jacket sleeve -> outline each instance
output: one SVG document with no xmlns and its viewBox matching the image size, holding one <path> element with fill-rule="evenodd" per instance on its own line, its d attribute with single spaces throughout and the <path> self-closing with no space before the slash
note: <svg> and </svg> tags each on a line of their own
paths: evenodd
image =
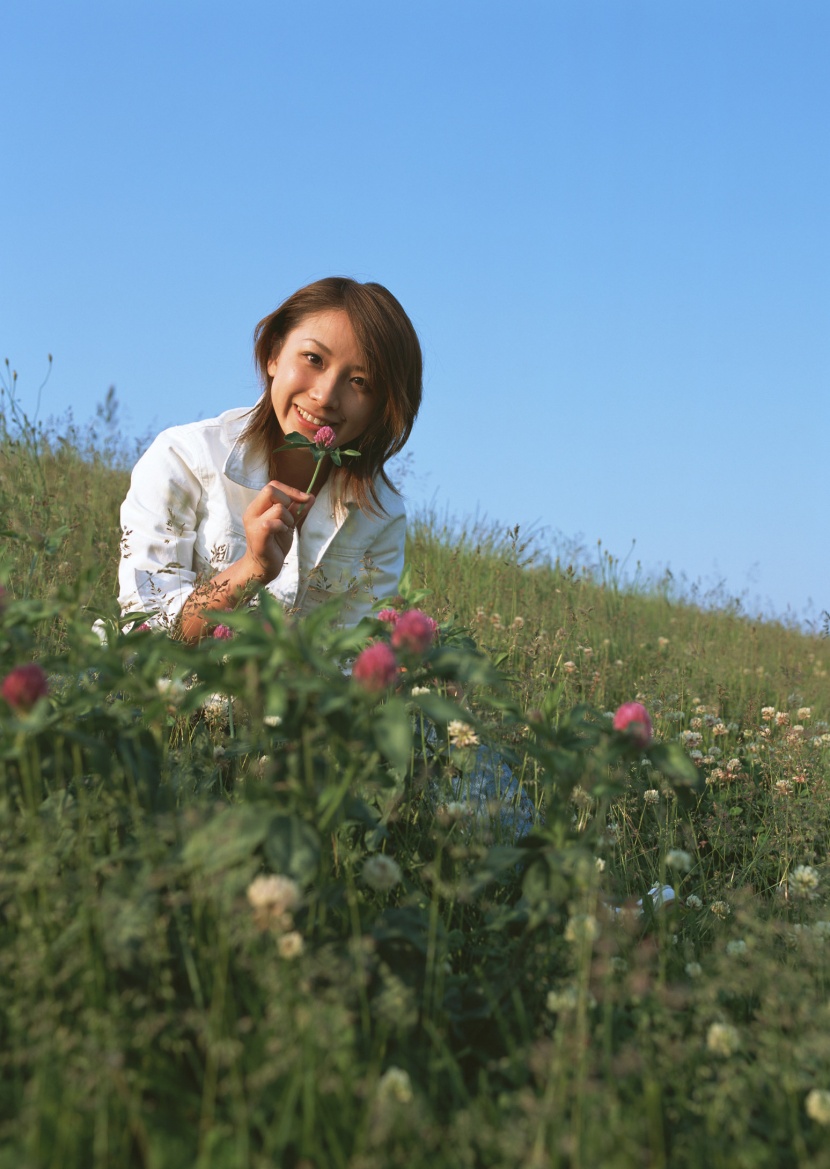
<svg viewBox="0 0 830 1169">
<path fill-rule="evenodd" d="M 166 628 L 175 620 L 196 582 L 194 555 L 198 513 L 203 490 L 200 476 L 194 468 L 194 457 L 173 429 L 161 433 L 134 467 L 128 493 L 121 509 L 121 557 L 119 569 L 119 602 L 123 613 L 138 612 L 148 615 L 148 623 Z"/>
</svg>

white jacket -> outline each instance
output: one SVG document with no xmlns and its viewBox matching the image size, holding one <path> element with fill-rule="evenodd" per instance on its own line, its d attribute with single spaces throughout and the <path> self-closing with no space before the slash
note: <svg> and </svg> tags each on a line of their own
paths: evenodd
<svg viewBox="0 0 830 1169">
<path fill-rule="evenodd" d="M 204 421 L 163 430 L 134 467 L 130 488 L 121 510 L 122 539 L 119 572 L 119 601 L 123 612 L 151 613 L 150 623 L 167 626 L 174 620 L 194 587 L 239 559 L 247 549 L 242 514 L 269 479 L 267 462 L 240 439 L 251 410 L 241 407 Z M 302 615 L 332 595 L 344 595 L 346 602 L 340 619 L 352 626 L 371 610 L 375 599 L 395 595 L 403 566 L 406 519 L 403 501 L 381 481 L 377 484 L 379 499 L 388 514 L 378 517 L 363 513 L 354 500 L 338 498 L 330 475 L 295 538 L 279 575 L 265 587 L 289 609 Z"/>
</svg>

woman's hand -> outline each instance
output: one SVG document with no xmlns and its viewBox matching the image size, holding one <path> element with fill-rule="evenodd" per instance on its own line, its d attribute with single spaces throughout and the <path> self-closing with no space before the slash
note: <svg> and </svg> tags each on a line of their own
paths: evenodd
<svg viewBox="0 0 830 1169">
<path fill-rule="evenodd" d="M 274 480 L 261 490 L 243 514 L 247 548 L 243 556 L 204 585 L 194 590 L 183 606 L 181 617 L 182 637 L 189 642 L 197 641 L 211 630 L 205 614 L 211 611 L 233 609 L 252 582 L 265 585 L 279 575 L 292 543 L 294 530 L 301 527 L 315 496 Z M 302 507 L 302 516 L 297 515 Z"/>
<path fill-rule="evenodd" d="M 248 579 L 268 583 L 279 575 L 292 543 L 294 530 L 300 528 L 315 497 L 276 480 L 272 480 L 258 494 L 243 514 L 247 548 L 241 563 L 248 572 Z M 303 507 L 303 515 L 298 518 L 299 509 Z"/>
</svg>

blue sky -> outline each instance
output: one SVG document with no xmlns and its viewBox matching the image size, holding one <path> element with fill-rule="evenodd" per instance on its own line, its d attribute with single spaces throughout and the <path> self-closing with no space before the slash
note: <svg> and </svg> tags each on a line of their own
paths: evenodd
<svg viewBox="0 0 830 1169">
<path fill-rule="evenodd" d="M 22 404 L 32 406 L 50 351 L 55 359 L 40 414 L 73 412 L 83 422 L 113 384 L 123 407 L 125 431 L 138 436 L 254 400 L 257 390 L 249 348 L 254 324 L 297 286 L 331 273 L 381 281 L 399 297 L 420 332 L 426 359 L 425 401 L 412 441 L 411 505 L 545 531 L 621 557 L 747 598 L 748 608 L 805 618 L 830 608 L 828 561 L 830 305 L 830 165 L 828 151 L 830 9 L 824 0 L 596 0 L 261 3 L 161 0 L 28 3 L 0 10 L 5 96 L 0 117 L 0 353 L 18 370 Z"/>
</svg>

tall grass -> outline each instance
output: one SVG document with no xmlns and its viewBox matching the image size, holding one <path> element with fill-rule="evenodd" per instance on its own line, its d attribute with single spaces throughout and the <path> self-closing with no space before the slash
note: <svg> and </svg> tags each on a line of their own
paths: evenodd
<svg viewBox="0 0 830 1169">
<path fill-rule="evenodd" d="M 235 636 L 190 648 L 143 630 L 119 633 L 113 596 L 124 472 L 73 437 L 23 428 L 7 410 L 0 426 L 1 560 L 0 675 L 36 659 L 49 674 L 49 695 L 28 711 L 0 703 L 0 1166 L 547 1166 L 830 1166 L 830 1085 L 828 888 L 830 647 L 826 638 L 673 599 L 667 591 L 625 585 L 612 561 L 595 571 L 545 558 L 517 531 L 446 531 L 429 516 L 411 525 L 408 598 L 441 622 L 439 645 L 409 658 L 399 686 L 380 700 L 363 692 L 337 664 L 388 633 L 380 622 L 356 632 L 339 632 L 326 611 L 294 627 L 274 605 L 227 616 Z M 517 778 L 538 816 L 531 834 L 517 841 L 501 805 L 474 812 L 462 795 L 488 758 Z M 657 735 L 648 750 L 612 730 L 607 712 L 634 698 L 649 707 Z M 655 910 L 647 890 L 669 883 L 678 897 Z M 93 617 L 111 619 L 105 646 L 89 632 Z"/>
</svg>

